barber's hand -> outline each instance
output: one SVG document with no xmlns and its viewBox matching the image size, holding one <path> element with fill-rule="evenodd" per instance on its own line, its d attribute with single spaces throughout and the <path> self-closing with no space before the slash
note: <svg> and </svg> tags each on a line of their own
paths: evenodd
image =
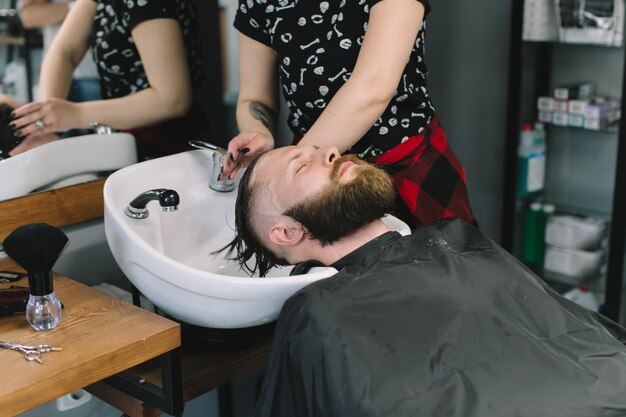
<svg viewBox="0 0 626 417">
<path fill-rule="evenodd" d="M 24 137 L 28 139 L 32 136 L 41 136 L 64 131 L 74 128 L 81 127 L 80 116 L 80 109 L 79 104 L 56 98 L 53 98 L 43 101 L 32 102 L 19 107 L 12 112 L 13 120 L 10 125 L 17 137 Z"/>
<path fill-rule="evenodd" d="M 243 132 L 232 139 L 229 143 L 221 177 L 222 179 L 227 177 L 231 179 L 235 177 L 239 169 L 246 167 L 255 156 L 264 151 L 271 150 L 274 146 L 274 141 L 273 137 L 266 133 L 256 132 Z"/>
<path fill-rule="evenodd" d="M 51 134 L 37 135 L 31 135 L 22 141 L 19 145 L 12 149 L 9 153 L 10 156 L 14 156 L 27 151 L 34 148 L 59 139 L 59 138 L 56 134 L 52 133 Z"/>
</svg>

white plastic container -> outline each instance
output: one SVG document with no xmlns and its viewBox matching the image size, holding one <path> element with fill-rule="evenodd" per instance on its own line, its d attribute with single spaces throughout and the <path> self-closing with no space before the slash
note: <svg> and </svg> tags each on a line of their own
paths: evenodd
<svg viewBox="0 0 626 417">
<path fill-rule="evenodd" d="M 558 38 L 558 29 L 556 13 L 556 3 L 552 0 L 524 0 L 523 28 L 522 35 L 524 40 L 537 41 L 556 41 Z"/>
<path fill-rule="evenodd" d="M 119 417 L 121 412 L 112 406 L 93 396 L 86 391 L 81 389 L 46 403 L 34 409 L 18 415 L 18 417 Z"/>
<path fill-rule="evenodd" d="M 604 257 L 604 250 L 590 251 L 585 251 L 579 249 L 547 245 L 544 260 L 544 267 L 546 271 L 550 271 L 567 276 L 580 279 L 587 278 L 595 278 L 600 272 Z"/>
<path fill-rule="evenodd" d="M 523 196 L 533 195 L 542 191 L 544 187 L 546 151 L 544 130 L 542 123 L 536 123 L 534 127 L 528 123 L 522 127 L 518 149 L 518 180 L 517 189 L 518 195 Z"/>
<path fill-rule="evenodd" d="M 3 80 L 4 93 L 11 97 L 20 104 L 24 104 L 28 102 L 28 94 L 27 75 L 25 63 L 21 58 L 10 62 L 6 64 Z"/>
<path fill-rule="evenodd" d="M 592 311 L 597 312 L 599 308 L 599 304 L 595 297 L 587 285 L 581 284 L 580 286 L 569 291 L 562 295 L 563 296 Z"/>
<path fill-rule="evenodd" d="M 599 248 L 603 239 L 606 237 L 607 229 L 607 222 L 601 219 L 590 217 L 581 217 L 563 214 L 549 216 L 546 226 L 545 240 L 547 244 L 593 251 Z"/>
</svg>

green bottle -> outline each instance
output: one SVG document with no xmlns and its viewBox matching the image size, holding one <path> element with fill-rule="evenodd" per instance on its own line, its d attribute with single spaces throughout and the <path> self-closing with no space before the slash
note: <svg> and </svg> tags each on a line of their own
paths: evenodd
<svg viewBox="0 0 626 417">
<path fill-rule="evenodd" d="M 524 220 L 524 229 L 522 253 L 522 261 L 531 264 L 539 264 L 543 263 L 543 258 L 545 246 L 545 216 L 542 209 L 542 204 L 536 201 L 531 203 L 525 213 Z"/>
<path fill-rule="evenodd" d="M 543 203 L 542 208 L 539 235 L 538 237 L 540 240 L 536 247 L 537 251 L 537 257 L 538 263 L 543 265 L 545 256 L 545 235 L 548 218 L 555 212 L 555 205 L 550 203 Z"/>
</svg>

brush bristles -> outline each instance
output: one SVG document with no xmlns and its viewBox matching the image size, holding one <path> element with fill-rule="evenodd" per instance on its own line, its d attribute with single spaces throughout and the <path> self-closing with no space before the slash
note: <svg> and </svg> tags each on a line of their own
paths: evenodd
<svg viewBox="0 0 626 417">
<path fill-rule="evenodd" d="M 68 239 L 64 232 L 57 228 L 48 224 L 42 223 L 35 223 L 22 226 L 13 231 L 3 242 L 4 248 L 8 256 L 30 273 L 45 273 L 52 270 L 53 266 L 67 245 Z"/>
</svg>

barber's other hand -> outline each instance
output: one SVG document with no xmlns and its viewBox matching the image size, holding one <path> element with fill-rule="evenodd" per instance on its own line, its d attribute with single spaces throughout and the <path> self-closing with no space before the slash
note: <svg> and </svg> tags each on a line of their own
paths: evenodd
<svg viewBox="0 0 626 417">
<path fill-rule="evenodd" d="M 48 134 L 40 135 L 31 135 L 22 141 L 19 145 L 12 149 L 9 153 L 10 156 L 14 156 L 27 151 L 34 148 L 59 139 L 57 135 L 53 133 Z"/>
<path fill-rule="evenodd" d="M 274 146 L 274 141 L 273 137 L 266 133 L 258 132 L 243 132 L 233 138 L 229 143 L 221 177 L 222 180 L 227 177 L 233 179 L 240 169 L 246 167 L 255 156 L 262 152 L 272 149 Z"/>
<path fill-rule="evenodd" d="M 56 98 L 53 98 L 42 101 L 32 102 L 19 107 L 13 111 L 13 120 L 10 125 L 14 130 L 16 135 L 20 137 L 41 136 L 57 132 L 65 131 L 74 128 L 81 127 L 80 116 L 80 109 L 79 104 Z"/>
</svg>

